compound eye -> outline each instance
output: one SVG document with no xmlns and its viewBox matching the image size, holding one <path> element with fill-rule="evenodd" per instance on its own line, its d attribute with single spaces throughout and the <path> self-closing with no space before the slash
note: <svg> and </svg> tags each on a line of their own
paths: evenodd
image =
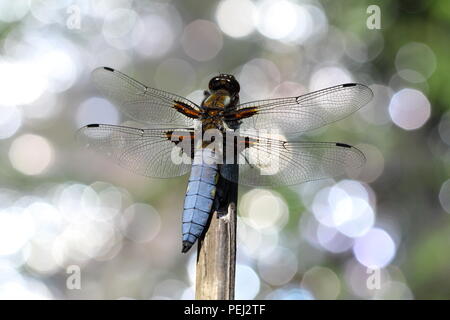
<svg viewBox="0 0 450 320">
<path fill-rule="evenodd" d="M 235 80 L 233 82 L 232 80 L 230 84 L 232 87 L 234 92 L 239 93 L 240 89 L 240 87 L 239 83 Z"/>
<path fill-rule="evenodd" d="M 216 78 L 214 78 L 210 80 L 209 85 L 208 85 L 210 90 L 215 90 L 219 87 L 220 79 Z"/>
</svg>

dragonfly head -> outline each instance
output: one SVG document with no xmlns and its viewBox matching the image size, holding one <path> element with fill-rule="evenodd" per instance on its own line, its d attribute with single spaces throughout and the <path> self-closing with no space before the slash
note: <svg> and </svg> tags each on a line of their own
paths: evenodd
<svg viewBox="0 0 450 320">
<path fill-rule="evenodd" d="M 209 82 L 209 88 L 212 92 L 223 89 L 229 92 L 230 96 L 234 96 L 238 94 L 240 90 L 240 86 L 238 82 L 233 75 L 227 74 L 219 74 L 219 75 L 212 78 Z"/>
</svg>

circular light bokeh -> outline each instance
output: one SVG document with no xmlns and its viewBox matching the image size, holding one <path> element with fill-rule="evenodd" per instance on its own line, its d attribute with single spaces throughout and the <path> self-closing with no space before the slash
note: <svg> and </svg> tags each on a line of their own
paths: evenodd
<svg viewBox="0 0 450 320">
<path fill-rule="evenodd" d="M 18 131 L 21 126 L 22 122 L 22 117 L 21 113 L 17 107 L 13 106 L 0 106 L 0 139 L 6 139 L 14 135 Z"/>
<path fill-rule="evenodd" d="M 390 281 L 385 284 L 378 290 L 375 292 L 374 299 L 379 300 L 410 300 L 414 299 L 413 293 L 409 287 L 405 283 L 397 281 Z"/>
<path fill-rule="evenodd" d="M 439 200 L 442 207 L 446 212 L 450 214 L 450 179 L 448 180 L 446 180 L 441 186 L 439 193 Z"/>
<path fill-rule="evenodd" d="M 333 300 L 337 298 L 340 293 L 341 289 L 340 281 L 336 274 L 330 269 L 323 267 L 317 266 L 310 269 L 304 273 L 301 283 L 301 287 L 306 289 L 311 292 L 315 299 L 320 300 Z"/>
<path fill-rule="evenodd" d="M 143 56 L 152 59 L 158 59 L 168 55 L 167 54 L 179 43 L 179 37 L 183 27 L 183 22 L 177 8 L 168 2 L 164 3 L 158 2 L 146 4 L 149 14 L 147 15 L 141 15 L 142 26 L 142 30 L 139 30 L 139 40 L 134 49 Z"/>
<path fill-rule="evenodd" d="M 241 201 L 240 208 L 241 206 L 243 216 L 248 218 L 248 222 L 256 229 L 264 229 L 273 227 L 277 227 L 277 229 L 281 229 L 287 222 L 288 216 L 288 208 L 284 200 L 276 192 L 272 191 L 257 189 L 255 189 L 245 194 Z"/>
<path fill-rule="evenodd" d="M 370 204 L 367 191 L 358 183 L 348 180 L 329 187 L 324 188 L 317 193 L 312 204 L 312 209 L 315 217 L 323 226 L 335 229 L 347 237 L 354 238 L 362 236 L 373 226 L 375 219 L 374 210 Z M 333 237 L 331 233 L 328 236 Z"/>
<path fill-rule="evenodd" d="M 107 12 L 103 24 L 102 33 L 107 42 L 112 46 L 118 49 L 127 49 L 134 46 L 138 43 L 143 32 L 143 27 L 138 15 L 134 10 L 126 8 L 117 8 Z"/>
<path fill-rule="evenodd" d="M 235 283 L 236 281 L 235 290 L 235 300 L 247 300 L 254 299 L 260 291 L 260 287 L 261 283 L 259 278 L 255 271 L 249 266 L 241 264 L 236 264 L 236 276 Z"/>
<path fill-rule="evenodd" d="M 311 293 L 307 290 L 303 288 L 299 288 L 292 286 L 288 286 L 272 291 L 264 298 L 267 300 L 313 300 L 314 298 Z"/>
<path fill-rule="evenodd" d="M 25 246 L 35 232 L 35 226 L 31 216 L 28 213 L 24 212 L 17 207 L 11 207 L 0 211 L 0 256 L 7 256 L 15 253 Z"/>
<path fill-rule="evenodd" d="M 374 95 L 372 99 L 365 107 L 361 108 L 358 112 L 364 120 L 371 124 L 380 125 L 390 123 L 390 118 L 388 106 L 394 93 L 390 87 L 379 84 L 374 84 L 369 87 L 373 92 Z"/>
<path fill-rule="evenodd" d="M 383 154 L 376 146 L 367 144 L 359 144 L 355 146 L 363 152 L 366 158 L 366 162 L 362 168 L 355 174 L 358 180 L 363 181 L 367 183 L 370 183 L 375 181 L 383 174 L 385 166 L 385 159 Z"/>
<path fill-rule="evenodd" d="M 374 213 L 372 208 L 367 201 L 359 198 L 346 197 L 337 202 L 334 214 L 333 215 L 337 230 L 338 230 L 343 234 L 349 237 L 355 238 L 363 235 L 373 226 L 375 219 Z"/>
<path fill-rule="evenodd" d="M 395 93 L 391 100 L 389 107 L 389 111 L 392 121 L 401 128 L 407 130 L 414 130 L 423 126 L 427 121 L 430 116 L 431 110 L 431 106 L 426 96 L 421 92 L 417 90 L 407 88 Z"/>
<path fill-rule="evenodd" d="M 102 98 L 96 97 L 92 97 L 82 102 L 77 110 L 75 118 L 77 128 L 90 124 L 97 123 L 105 123 L 113 125 L 119 124 L 120 116 L 115 106 L 111 104 L 108 100 Z"/>
<path fill-rule="evenodd" d="M 2 89 L 2 93 L 0 96 L 0 105 L 12 106 L 19 105 L 28 104 L 38 99 L 41 94 L 48 88 L 48 82 L 39 70 L 39 66 L 40 65 L 20 62 L 10 62 L 0 61 L 0 86 Z"/>
<path fill-rule="evenodd" d="M 207 61 L 213 59 L 219 52 L 222 48 L 223 44 L 223 40 L 221 32 L 215 24 L 206 20 L 195 20 L 185 27 L 181 42 L 184 50 L 187 55 L 193 59 L 199 61 Z"/>
<path fill-rule="evenodd" d="M 355 239 L 355 243 L 353 249 L 356 259 L 362 264 L 370 268 L 383 268 L 389 264 L 395 256 L 396 252 L 396 246 L 390 235 L 382 229 L 377 228 L 373 228 L 362 237 Z"/>
<path fill-rule="evenodd" d="M 138 243 L 151 241 L 160 231 L 161 223 L 161 218 L 157 211 L 151 205 L 140 203 L 136 203 L 127 208 L 124 212 L 121 219 L 121 230 L 125 237 L 133 241 Z"/>
<path fill-rule="evenodd" d="M 222 31 L 229 36 L 236 38 L 244 37 L 252 33 L 255 27 L 254 22 L 256 12 L 256 8 L 252 1 L 248 0 L 226 0 L 219 3 L 216 13 L 216 17 L 219 26 Z"/>
<path fill-rule="evenodd" d="M 48 140 L 41 136 L 30 134 L 25 134 L 13 140 L 9 152 L 9 158 L 13 167 L 20 172 L 27 175 L 37 175 L 43 173 L 51 164 L 54 160 L 54 151 L 53 147 Z"/>
<path fill-rule="evenodd" d="M 258 268 L 259 274 L 263 280 L 269 284 L 274 286 L 283 285 L 287 283 L 292 280 L 297 271 L 298 266 L 296 257 L 290 250 L 286 248 L 279 247 L 269 253 L 271 254 L 263 255 L 261 256 L 258 263 Z"/>
<path fill-rule="evenodd" d="M 28 12 L 30 7 L 30 0 L 17 0 L 15 1 L 0 1 L 0 21 L 4 22 L 9 23 L 22 19 Z"/>
<path fill-rule="evenodd" d="M 268 228 L 262 229 L 258 229 L 254 227 L 252 222 L 248 218 L 240 217 L 239 216 L 237 230 L 238 244 L 243 252 L 248 256 L 256 258 L 271 252 L 276 248 L 279 241 L 279 229 L 275 227 Z"/>
<path fill-rule="evenodd" d="M 401 47 L 397 53 L 395 61 L 395 65 L 399 75 L 406 80 L 412 82 L 423 82 L 432 75 L 436 68 L 436 58 L 434 53 L 430 47 L 425 44 L 416 42 L 411 42 Z"/>
<path fill-rule="evenodd" d="M 44 75 L 48 83 L 47 89 L 51 92 L 59 93 L 67 90 L 72 86 L 73 86 L 77 78 L 78 68 L 77 61 L 71 56 L 67 50 L 52 48 L 41 49 L 43 51 L 39 56 L 35 57 L 34 65 L 38 66 L 37 74 Z M 61 41 L 60 45 L 63 46 L 65 42 Z"/>
<path fill-rule="evenodd" d="M 444 142 L 449 146 L 450 146 L 450 112 L 446 112 L 441 118 L 440 123 L 439 121 L 438 129 L 439 135 Z"/>
<path fill-rule="evenodd" d="M 342 253 L 347 251 L 352 248 L 354 242 L 350 238 L 342 234 L 334 228 L 327 227 L 321 224 L 320 223 L 317 227 L 316 235 L 318 243 L 326 250 L 333 253 Z"/>
<path fill-rule="evenodd" d="M 296 26 L 297 17 L 296 14 L 296 6 L 289 1 L 284 0 L 280 1 L 265 0 L 258 6 L 257 25 L 258 30 L 265 36 L 272 39 L 279 39 L 287 37 L 292 32 Z"/>
<path fill-rule="evenodd" d="M 352 82 L 352 78 L 350 73 L 346 70 L 340 67 L 324 67 L 314 72 L 311 77 L 309 87 L 311 91 L 314 91 L 326 88 L 327 87 L 334 86 L 340 84 Z"/>
<path fill-rule="evenodd" d="M 267 99 L 271 94 L 273 90 L 281 81 L 281 74 L 276 64 L 271 61 L 266 59 L 257 58 L 251 60 L 244 64 L 237 77 L 239 80 L 241 87 L 241 99 L 242 101 L 262 99 Z"/>
</svg>

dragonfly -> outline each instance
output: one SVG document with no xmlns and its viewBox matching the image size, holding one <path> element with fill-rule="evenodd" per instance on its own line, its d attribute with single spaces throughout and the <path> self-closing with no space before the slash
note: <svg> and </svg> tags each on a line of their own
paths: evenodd
<svg viewBox="0 0 450 320">
<path fill-rule="evenodd" d="M 90 124 L 78 129 L 78 137 L 86 147 L 102 153 L 121 166 L 137 174 L 155 178 L 170 178 L 184 175 L 190 172 L 182 215 L 182 252 L 186 253 L 204 232 L 221 190 L 218 180 L 244 185 L 260 187 L 277 187 L 294 185 L 309 181 L 339 176 L 353 172 L 364 165 L 366 158 L 360 150 L 345 143 L 300 141 L 297 137 L 302 133 L 316 129 L 347 117 L 368 103 L 374 97 L 370 88 L 360 83 L 346 83 L 298 96 L 239 103 L 240 84 L 232 74 L 219 74 L 210 80 L 200 105 L 178 95 L 147 86 L 116 70 L 108 67 L 99 67 L 92 72 L 92 79 L 99 91 L 125 114 L 140 125 L 134 126 L 103 124 Z M 214 142 L 222 145 L 216 148 L 209 147 Z M 211 130 L 224 136 L 208 134 Z"/>
</svg>

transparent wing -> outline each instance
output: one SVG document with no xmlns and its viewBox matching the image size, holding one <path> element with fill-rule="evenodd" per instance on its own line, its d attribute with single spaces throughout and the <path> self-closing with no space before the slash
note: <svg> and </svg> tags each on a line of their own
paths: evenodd
<svg viewBox="0 0 450 320">
<path fill-rule="evenodd" d="M 96 68 L 92 73 L 92 79 L 96 86 L 101 92 L 106 97 L 116 104 L 122 111 L 134 120 L 146 123 L 174 126 L 189 127 L 193 125 L 193 120 L 198 116 L 199 107 L 194 103 L 180 96 L 148 87 L 118 71 L 107 67 Z"/>
<path fill-rule="evenodd" d="M 121 166 L 135 173 L 149 177 L 166 178 L 184 175 L 189 171 L 191 166 L 187 163 L 180 160 L 187 156 L 182 149 L 177 146 L 177 142 L 172 141 L 172 135 L 187 136 L 191 135 L 192 131 L 188 129 L 142 129 L 120 126 L 100 124 L 86 126 L 78 130 L 77 135 L 78 140 L 87 148 L 100 152 L 110 158 Z"/>
<path fill-rule="evenodd" d="M 238 159 L 239 167 L 239 175 L 230 173 L 226 166 L 222 166 L 221 173 L 227 180 L 250 186 L 276 186 L 293 185 L 309 181 L 338 176 L 351 173 L 361 167 L 365 162 L 365 155 L 356 148 L 345 144 L 332 142 L 290 142 L 258 137 L 247 140 L 245 148 L 241 148 Z"/>
<path fill-rule="evenodd" d="M 371 89 L 366 86 L 361 84 L 349 83 L 328 88 L 300 96 L 296 97 L 263 100 L 240 104 L 236 110 L 227 115 L 227 120 L 242 120 L 240 130 L 253 129 L 278 129 L 282 131 L 280 132 L 293 134 L 315 129 L 344 118 L 356 111 L 369 102 L 373 96 Z"/>
</svg>

